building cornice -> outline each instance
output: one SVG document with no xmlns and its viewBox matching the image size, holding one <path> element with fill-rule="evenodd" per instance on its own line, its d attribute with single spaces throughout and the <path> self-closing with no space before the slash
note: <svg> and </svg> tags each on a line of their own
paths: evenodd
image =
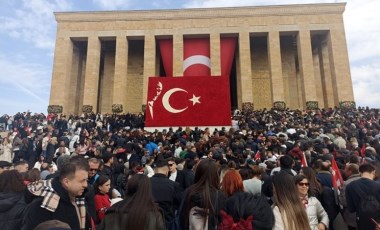
<svg viewBox="0 0 380 230">
<path fill-rule="evenodd" d="M 55 12 L 55 17 L 57 22 L 90 22 L 113 21 L 134 21 L 157 20 L 199 19 L 224 18 L 267 16 L 305 15 L 336 14 L 343 14 L 345 9 L 346 3 L 326 3 L 322 4 L 305 4 L 285 5 L 263 6 L 230 7 L 216 8 L 203 8 L 183 9 L 161 10 L 142 10 L 120 11 L 110 11 L 64 12 Z"/>
</svg>

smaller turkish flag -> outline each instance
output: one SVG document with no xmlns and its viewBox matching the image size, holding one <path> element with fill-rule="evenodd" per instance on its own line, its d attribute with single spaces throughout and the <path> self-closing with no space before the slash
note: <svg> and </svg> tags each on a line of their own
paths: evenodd
<svg viewBox="0 0 380 230">
<path fill-rule="evenodd" d="M 260 151 L 257 151 L 254 158 L 255 158 L 256 162 L 257 161 L 261 159 L 261 156 Z"/>
<path fill-rule="evenodd" d="M 306 153 L 302 152 L 301 165 L 303 167 L 308 167 L 308 166 L 306 159 L 305 154 Z"/>
<path fill-rule="evenodd" d="M 149 77 L 145 126 L 148 127 L 161 127 L 184 126 L 231 126 L 230 107 L 230 101 L 229 80 L 227 77 L 215 76 L 203 76 L 193 77 L 174 77 L 170 78 L 164 77 Z"/>
<path fill-rule="evenodd" d="M 340 171 L 334 158 L 331 163 L 332 163 L 331 168 L 332 166 L 332 172 L 333 180 L 332 182 L 334 189 L 338 189 L 342 188 L 344 181 L 343 179 Z"/>
</svg>

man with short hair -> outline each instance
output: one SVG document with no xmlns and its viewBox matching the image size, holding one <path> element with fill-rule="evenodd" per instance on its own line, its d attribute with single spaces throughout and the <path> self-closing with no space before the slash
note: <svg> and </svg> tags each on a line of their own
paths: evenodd
<svg viewBox="0 0 380 230">
<path fill-rule="evenodd" d="M 184 191 L 190 185 L 186 180 L 186 178 L 185 173 L 181 170 L 177 170 L 177 165 L 175 161 L 175 158 L 168 158 L 167 161 L 168 161 L 169 171 L 169 179 L 173 181 L 178 183 Z"/>
<path fill-rule="evenodd" d="M 168 161 L 163 159 L 159 159 L 159 160 L 155 162 L 155 167 L 154 169 L 155 173 L 150 179 L 151 181 L 152 193 L 156 203 L 158 203 L 163 211 L 164 216 L 167 227 L 169 226 L 169 223 L 173 220 L 175 212 L 178 208 L 180 203 L 182 189 L 179 184 L 175 182 L 170 180 L 167 176 L 168 176 L 169 170 Z"/>
<path fill-rule="evenodd" d="M 380 221 L 380 216 L 379 214 L 380 210 L 376 210 L 376 212 L 372 213 L 368 210 L 361 210 L 362 202 L 370 196 L 375 199 L 371 202 L 373 206 L 380 203 L 380 183 L 374 182 L 375 174 L 375 167 L 370 164 L 364 164 L 359 167 L 361 178 L 357 180 L 352 182 L 347 186 L 346 191 L 346 195 L 347 207 L 350 212 L 357 212 L 356 217 L 357 229 L 359 230 L 376 229 L 376 224 L 372 221 L 374 220 L 378 222 Z M 365 211 L 366 215 L 362 215 Z"/>
<path fill-rule="evenodd" d="M 94 184 L 99 177 L 99 176 L 98 172 L 100 163 L 99 159 L 95 158 L 91 158 L 88 160 L 90 168 L 88 174 L 88 183 L 92 185 L 94 185 Z"/>
<path fill-rule="evenodd" d="M 292 171 L 292 167 L 294 162 L 291 156 L 287 155 L 284 155 L 280 157 L 280 170 L 279 170 L 269 177 L 265 180 L 262 186 L 261 193 L 264 195 L 269 199 L 271 199 L 273 196 L 273 184 L 272 179 L 273 175 L 274 175 L 280 172 L 285 172 L 293 176 L 295 176 L 293 172 Z M 268 201 L 271 203 L 271 200 Z"/>
<path fill-rule="evenodd" d="M 84 192 L 87 187 L 87 183 L 89 167 L 88 162 L 83 158 L 79 156 L 72 157 L 68 163 L 63 165 L 60 171 L 59 177 L 56 177 L 50 180 L 35 182 L 28 186 L 28 191 L 37 197 L 31 202 L 26 211 L 23 222 L 23 229 L 26 230 L 33 229 L 42 222 L 55 219 L 66 223 L 70 225 L 71 229 L 88 229 L 92 227 L 90 217 L 87 213 L 86 204 L 84 197 Z"/>
</svg>

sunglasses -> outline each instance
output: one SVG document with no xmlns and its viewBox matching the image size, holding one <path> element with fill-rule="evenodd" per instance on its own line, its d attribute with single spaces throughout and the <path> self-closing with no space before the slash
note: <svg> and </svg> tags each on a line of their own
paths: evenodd
<svg viewBox="0 0 380 230">
<path fill-rule="evenodd" d="M 301 182 L 297 184 L 300 186 L 309 186 L 309 183 L 303 183 Z"/>
<path fill-rule="evenodd" d="M 173 162 L 172 164 L 168 164 L 171 168 L 174 164 Z"/>
<path fill-rule="evenodd" d="M 91 169 L 88 171 L 95 171 L 95 172 L 99 170 L 97 169 Z"/>
</svg>

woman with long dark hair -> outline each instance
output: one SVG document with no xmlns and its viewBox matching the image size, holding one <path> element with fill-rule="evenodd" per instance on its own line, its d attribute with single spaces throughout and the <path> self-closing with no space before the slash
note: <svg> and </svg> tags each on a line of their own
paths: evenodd
<svg viewBox="0 0 380 230">
<path fill-rule="evenodd" d="M 194 229 L 192 224 L 197 224 L 197 226 L 201 226 L 214 230 L 220 221 L 220 210 L 224 208 L 225 202 L 225 197 L 223 193 L 218 190 L 219 184 L 218 167 L 214 160 L 208 159 L 202 159 L 196 167 L 194 182 L 185 192 L 182 210 L 179 210 L 181 229 Z M 199 219 L 196 221 L 190 221 L 195 219 Z"/>
<path fill-rule="evenodd" d="M 272 207 L 275 218 L 275 224 L 272 230 L 310 230 L 309 222 L 303 205 L 299 197 L 299 194 L 295 184 L 293 178 L 289 173 L 285 172 L 280 172 L 273 176 L 273 189 L 274 203 Z"/>
<path fill-rule="evenodd" d="M 111 204 L 110 198 L 108 194 L 110 189 L 111 182 L 109 178 L 108 177 L 104 175 L 100 175 L 99 177 L 94 184 L 95 196 L 95 208 L 96 212 L 99 222 L 104 218 L 106 211 L 110 208 Z"/>
<path fill-rule="evenodd" d="M 221 211 L 222 221 L 219 225 L 219 229 L 231 229 L 233 225 L 238 227 L 235 229 L 245 229 L 266 230 L 271 230 L 274 223 L 274 217 L 271 208 L 266 199 L 262 196 L 255 196 L 252 194 L 245 191 L 242 178 L 237 170 L 230 169 L 225 174 L 221 184 L 222 190 L 227 197 L 225 209 Z"/>
<path fill-rule="evenodd" d="M 149 178 L 143 174 L 136 174 L 128 180 L 126 195 L 125 199 L 113 205 L 106 213 L 105 217 L 100 225 L 99 229 L 103 229 L 122 230 L 126 229 L 141 230 L 149 230 L 154 229 L 156 230 L 167 229 L 161 212 L 158 205 L 154 201 L 153 199 L 151 186 Z"/>
<path fill-rule="evenodd" d="M 2 230 L 6 230 L 21 229 L 24 209 L 26 208 L 26 204 L 23 198 L 25 187 L 22 175 L 16 170 L 11 170 L 5 171 L 0 175 L 0 225 Z"/>
</svg>

